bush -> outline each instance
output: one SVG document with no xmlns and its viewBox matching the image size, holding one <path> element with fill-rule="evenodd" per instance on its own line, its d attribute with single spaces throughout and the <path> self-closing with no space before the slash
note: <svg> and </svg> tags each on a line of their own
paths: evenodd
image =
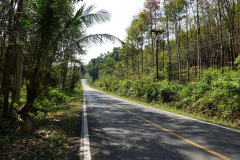
<svg viewBox="0 0 240 160">
<path fill-rule="evenodd" d="M 44 94 L 41 94 L 35 101 L 31 110 L 32 113 L 37 114 L 35 113 L 40 114 L 44 113 L 44 115 L 48 113 L 49 112 L 54 112 L 60 109 L 61 105 L 63 101 L 69 100 L 69 95 L 68 97 L 66 93 L 60 93 L 57 89 L 53 89 L 50 87 L 47 89 L 51 91 L 49 91 L 47 96 L 44 96 Z"/>
<path fill-rule="evenodd" d="M 163 102 L 171 102 L 175 100 L 176 98 L 176 93 L 172 90 L 171 89 L 169 86 L 163 86 L 165 87 L 160 87 L 158 91 L 159 93 L 159 95 L 158 96 L 162 103 Z"/>
<path fill-rule="evenodd" d="M 196 110 L 204 111 L 204 110 L 206 111 L 207 110 L 211 111 L 215 109 L 216 109 L 216 104 L 219 102 L 215 99 L 210 97 L 211 98 L 207 97 L 202 97 L 204 98 L 201 98 L 196 102 L 194 108 L 195 106 Z"/>
<path fill-rule="evenodd" d="M 210 91 L 210 87 L 211 88 L 209 83 L 200 82 L 193 91 L 194 94 L 198 94 L 203 96 L 209 89 Z"/>
<path fill-rule="evenodd" d="M 220 74 L 221 76 L 221 70 L 214 70 L 216 69 L 213 70 L 212 68 L 208 68 L 210 69 L 204 71 L 201 76 L 201 82 L 206 83 L 210 83 L 211 85 L 211 82 L 217 79 Z"/>
<path fill-rule="evenodd" d="M 55 90 L 50 91 L 48 95 L 48 98 L 51 99 L 53 100 L 51 101 L 55 101 L 55 103 L 59 104 L 60 103 L 69 99 L 69 98 L 66 94 L 62 93 L 55 89 Z"/>
<path fill-rule="evenodd" d="M 183 88 L 181 92 L 180 91 L 180 96 L 183 97 L 188 97 L 192 96 L 194 88 L 192 85 L 188 85 L 184 87 Z"/>
<path fill-rule="evenodd" d="M 132 96 L 141 97 L 142 97 L 144 93 L 143 90 L 143 82 L 142 81 L 137 79 L 138 80 L 133 81 L 130 89 L 130 92 Z"/>
<path fill-rule="evenodd" d="M 240 56 L 238 56 L 235 60 L 234 64 L 238 66 L 236 67 L 239 71 L 240 67 Z"/>
<path fill-rule="evenodd" d="M 144 84 L 143 87 L 143 96 L 144 100 L 148 102 L 152 102 L 153 100 L 156 101 L 158 100 L 158 91 L 155 83 L 151 82 L 153 83 L 148 84 Z"/>
<path fill-rule="evenodd" d="M 47 99 L 41 100 L 37 99 L 34 103 L 32 108 L 32 112 L 36 112 L 37 110 L 37 113 L 43 112 L 45 114 L 49 113 L 47 112 L 52 112 L 56 111 L 61 107 L 55 104 L 57 103 L 54 103 L 54 101 L 51 101 Z"/>
</svg>

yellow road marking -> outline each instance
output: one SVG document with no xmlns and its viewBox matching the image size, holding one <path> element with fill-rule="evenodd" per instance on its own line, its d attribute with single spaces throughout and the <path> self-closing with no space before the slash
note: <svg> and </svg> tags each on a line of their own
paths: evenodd
<svg viewBox="0 0 240 160">
<path fill-rule="evenodd" d="M 231 160 L 227 158 L 218 153 L 215 152 L 211 150 L 196 143 L 192 141 L 177 134 L 172 132 L 167 129 L 164 128 L 160 126 L 155 123 L 151 122 L 151 121 L 144 118 L 124 108 L 118 105 L 113 103 L 110 101 L 108 101 L 112 104 L 120 108 L 121 109 L 122 109 L 139 118 L 157 127 L 157 128 L 161 128 L 160 129 L 169 133 L 189 143 L 205 151 L 218 157 L 224 160 Z"/>
</svg>

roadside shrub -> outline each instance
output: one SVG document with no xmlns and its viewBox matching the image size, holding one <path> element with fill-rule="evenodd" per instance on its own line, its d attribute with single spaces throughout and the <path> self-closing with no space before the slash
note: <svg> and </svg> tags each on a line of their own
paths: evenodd
<svg viewBox="0 0 240 160">
<path fill-rule="evenodd" d="M 212 97 L 213 98 L 217 100 L 223 100 L 225 98 L 225 94 L 224 90 L 223 90 L 220 88 L 216 88 L 216 89 L 208 91 L 206 94 L 206 96 Z"/>
<path fill-rule="evenodd" d="M 108 77 L 103 78 L 101 81 L 100 85 L 104 90 L 112 92 L 110 91 L 113 91 L 114 92 L 118 90 L 118 87 L 119 81 L 116 77 L 110 76 L 106 76 Z"/>
<path fill-rule="evenodd" d="M 222 104 L 218 105 L 218 110 L 217 115 L 218 119 L 226 120 L 230 120 L 231 114 L 231 105 L 227 105 Z"/>
<path fill-rule="evenodd" d="M 156 86 L 153 82 L 149 84 L 144 84 L 143 86 L 143 90 L 144 94 L 143 96 L 144 100 L 148 102 L 157 101 L 158 97 L 158 91 Z"/>
<path fill-rule="evenodd" d="M 239 71 L 240 69 L 240 56 L 238 56 L 235 60 L 234 64 L 238 66 L 236 67 Z"/>
<path fill-rule="evenodd" d="M 132 81 L 132 86 L 131 84 L 130 92 L 132 96 L 141 97 L 143 96 L 143 82 L 140 80 L 136 80 Z"/>
<path fill-rule="evenodd" d="M 175 100 L 176 98 L 176 93 L 172 90 L 171 89 L 169 86 L 163 86 L 165 87 L 160 87 L 158 91 L 159 93 L 158 98 L 159 98 L 161 102 L 171 102 Z"/>
<path fill-rule="evenodd" d="M 119 80 L 118 79 L 114 79 L 111 84 L 111 91 L 112 91 L 116 92 L 118 89 Z"/>
<path fill-rule="evenodd" d="M 50 100 L 51 98 L 53 102 L 54 100 L 56 104 L 57 102 L 57 104 L 67 100 L 70 98 L 63 93 L 61 93 L 57 90 L 55 89 L 51 91 L 48 93 L 48 97 Z"/>
<path fill-rule="evenodd" d="M 33 106 L 31 110 L 32 112 L 36 112 L 37 111 L 38 113 L 43 112 L 45 114 L 49 113 L 47 112 L 52 112 L 56 111 L 61 107 L 57 105 L 56 104 L 54 101 L 51 101 L 47 99 L 41 100 L 37 99 L 34 103 Z"/>
<path fill-rule="evenodd" d="M 58 91 L 58 89 L 54 89 L 50 87 L 48 87 L 48 89 L 47 96 L 44 95 L 44 93 L 40 94 L 40 96 L 35 100 L 32 109 L 31 107 L 31 112 L 38 115 L 41 114 L 45 115 L 49 112 L 54 112 L 60 109 L 61 107 L 62 102 L 69 100 L 70 98 L 67 93 L 63 93 Z"/>
<path fill-rule="evenodd" d="M 216 109 L 216 103 L 217 103 L 216 99 L 209 97 L 202 97 L 204 98 L 200 98 L 197 102 L 194 107 L 198 110 L 203 111 L 207 111 L 207 110 L 211 111 L 215 109 Z"/>
<path fill-rule="evenodd" d="M 184 87 L 183 88 L 180 92 L 179 92 L 181 97 L 190 97 L 193 93 L 194 87 L 192 85 L 188 85 Z"/>
<path fill-rule="evenodd" d="M 131 80 L 120 80 L 118 86 L 118 90 L 117 90 L 120 95 L 129 95 L 129 89 L 131 88 L 132 84 L 131 85 Z"/>
<path fill-rule="evenodd" d="M 203 96 L 209 89 L 210 91 L 210 87 L 211 88 L 209 83 L 202 82 L 202 83 L 197 84 L 196 88 L 193 90 L 194 95 L 195 94 L 198 94 Z"/>
<path fill-rule="evenodd" d="M 240 88 L 239 83 L 235 82 L 230 82 L 232 83 L 228 83 L 225 87 L 225 88 L 228 93 L 228 95 L 231 97 L 235 97 L 233 96 L 238 95 L 239 97 L 240 93 Z"/>
<path fill-rule="evenodd" d="M 208 83 L 212 84 L 211 83 L 211 82 L 217 79 L 220 74 L 221 76 L 221 70 L 218 70 L 210 68 L 206 70 L 202 73 L 201 78 L 201 82 Z"/>
<path fill-rule="evenodd" d="M 191 98 L 185 97 L 187 98 L 182 98 L 179 103 L 179 106 L 176 108 L 187 108 L 192 105 L 193 101 L 193 99 Z"/>
</svg>

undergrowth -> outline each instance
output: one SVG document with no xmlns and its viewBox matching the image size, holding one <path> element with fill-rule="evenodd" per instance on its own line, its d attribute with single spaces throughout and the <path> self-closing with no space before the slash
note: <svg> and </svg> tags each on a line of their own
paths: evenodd
<svg viewBox="0 0 240 160">
<path fill-rule="evenodd" d="M 240 71 L 233 71 L 225 67 L 225 73 L 221 75 L 221 70 L 215 69 L 209 69 L 205 71 L 201 74 L 201 80 L 198 82 L 193 81 L 185 84 L 179 84 L 176 82 L 166 80 L 156 81 L 153 77 L 144 75 L 140 77 L 136 78 L 131 77 L 131 79 L 119 79 L 113 76 L 109 76 L 107 75 L 99 80 L 94 82 L 92 85 L 95 87 L 105 91 L 111 92 L 119 95 L 137 100 L 142 102 L 146 102 L 152 104 L 156 104 L 169 107 L 186 112 L 191 113 L 202 116 L 209 119 L 214 119 L 225 122 L 230 122 L 236 127 L 240 127 Z"/>
<path fill-rule="evenodd" d="M 63 159 L 67 152 L 70 138 L 71 138 L 74 124 L 76 124 L 76 116 L 80 109 L 81 104 L 82 100 L 82 85 L 80 84 L 74 91 L 67 93 L 59 93 L 57 89 L 49 88 L 47 95 L 42 94 L 35 102 L 28 116 L 23 120 L 25 121 L 20 122 L 15 119 L 11 118 L 7 119 L 0 118 L 0 133 L 1 137 L 0 142 L 0 159 L 32 160 L 33 159 Z"/>
</svg>

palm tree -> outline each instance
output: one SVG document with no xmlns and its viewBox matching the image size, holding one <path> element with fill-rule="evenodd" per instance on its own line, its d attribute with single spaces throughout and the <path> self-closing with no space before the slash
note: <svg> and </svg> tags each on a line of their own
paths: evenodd
<svg viewBox="0 0 240 160">
<path fill-rule="evenodd" d="M 27 87 L 27 101 L 17 112 L 23 116 L 25 116 L 28 112 L 32 106 L 35 100 L 38 96 L 43 90 L 45 85 L 47 85 L 51 70 L 56 59 L 57 56 L 60 61 L 65 61 L 64 56 L 63 58 L 59 51 L 62 49 L 62 42 L 67 39 L 71 39 L 71 44 L 67 43 L 67 46 L 64 46 L 66 49 L 72 46 L 77 46 L 83 52 L 79 52 L 79 54 L 83 54 L 84 52 L 83 48 L 87 46 L 91 46 L 92 44 L 103 43 L 106 41 L 116 42 L 117 41 L 122 41 L 113 36 L 108 34 L 104 34 L 86 35 L 84 31 L 90 27 L 94 25 L 103 23 L 110 20 L 110 14 L 105 10 L 101 10 L 95 13 L 91 13 L 95 8 L 94 4 L 88 7 L 84 4 L 83 4 L 73 17 L 67 16 L 65 20 L 58 18 L 60 13 L 55 12 L 52 7 L 57 4 L 57 0 L 53 0 L 48 3 L 44 3 L 44 1 L 37 1 L 41 3 L 43 8 L 37 9 L 38 13 L 36 14 L 41 14 L 43 10 L 47 11 L 40 16 L 40 20 L 38 22 L 39 25 L 38 34 L 41 38 L 32 37 L 38 40 L 34 42 L 36 50 L 36 52 L 28 55 L 29 64 L 27 68 L 28 68 Z M 72 37 L 74 31 L 80 37 Z"/>
</svg>

